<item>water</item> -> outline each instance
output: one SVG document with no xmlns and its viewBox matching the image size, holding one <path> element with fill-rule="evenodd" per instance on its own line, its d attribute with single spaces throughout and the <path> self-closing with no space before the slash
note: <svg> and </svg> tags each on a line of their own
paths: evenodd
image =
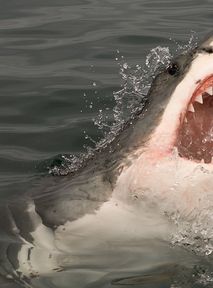
<svg viewBox="0 0 213 288">
<path fill-rule="evenodd" d="M 1 101 L 0 114 L 0 195 L 2 204 L 9 199 L 16 199 L 31 188 L 31 180 L 38 176 L 37 166 L 45 159 L 51 159 L 58 154 L 76 154 L 86 151 L 88 146 L 94 147 L 95 143 L 108 133 L 117 114 L 117 122 L 124 120 L 129 111 L 124 103 L 134 103 L 133 110 L 137 105 L 137 99 L 144 96 L 151 80 L 147 78 L 140 87 L 141 71 L 152 48 L 159 47 L 169 47 L 169 53 L 173 54 L 179 49 L 178 45 L 183 45 L 189 42 L 191 35 L 196 31 L 196 37 L 201 38 L 211 30 L 213 12 L 212 1 L 199 1 L 143 0 L 85 1 L 50 0 L 40 1 L 13 1 L 2 1 L 0 13 L 0 97 Z M 136 263 L 132 273 L 125 268 L 110 270 L 97 283 L 89 273 L 91 267 L 86 267 L 87 273 L 70 271 L 55 275 L 55 285 L 44 279 L 36 287 L 81 287 L 79 279 L 87 276 L 89 280 L 85 282 L 85 287 L 106 287 L 126 285 L 125 287 L 193 287 L 212 287 L 211 265 L 206 263 L 202 257 L 198 259 L 187 252 L 181 250 L 181 256 L 176 257 L 179 252 L 174 252 L 165 242 L 151 245 L 144 243 L 144 259 Z M 116 91 L 123 91 L 124 75 L 135 75 L 136 82 L 128 83 L 125 91 L 130 97 L 115 108 L 115 96 L 121 96 Z M 128 64 L 122 68 L 133 67 L 133 72 L 121 70 L 121 65 Z M 166 257 L 163 253 L 155 259 L 160 248 L 165 249 Z M 179 279 L 184 265 L 187 267 L 183 279 Z M 109 268 L 105 268 L 96 272 L 101 274 Z M 167 264 L 176 261 L 178 266 Z M 14 283 L 4 287 L 16 287 Z M 152 63 L 147 71 L 156 66 Z M 144 280 L 143 274 L 151 275 Z M 137 247 L 131 252 L 137 254 Z M 135 93 L 131 99 L 131 92 Z M 44 168 L 48 166 L 45 161 Z"/>
</svg>

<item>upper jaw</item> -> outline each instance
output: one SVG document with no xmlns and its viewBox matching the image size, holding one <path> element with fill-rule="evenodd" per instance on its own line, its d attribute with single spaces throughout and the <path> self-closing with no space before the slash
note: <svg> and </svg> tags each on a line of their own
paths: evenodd
<svg viewBox="0 0 213 288">
<path fill-rule="evenodd" d="M 208 76 L 204 79 L 199 81 L 197 87 L 193 93 L 191 98 L 189 102 L 187 107 L 187 111 L 194 113 L 195 111 L 193 104 L 197 102 L 198 103 L 203 104 L 203 99 L 207 93 L 209 96 L 213 96 L 213 74 Z"/>
</svg>

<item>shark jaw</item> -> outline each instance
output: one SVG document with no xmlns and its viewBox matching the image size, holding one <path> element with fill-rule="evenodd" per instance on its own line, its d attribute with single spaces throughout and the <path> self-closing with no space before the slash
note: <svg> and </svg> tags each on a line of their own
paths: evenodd
<svg viewBox="0 0 213 288">
<path fill-rule="evenodd" d="M 147 145 L 147 149 L 148 153 L 154 162 L 159 160 L 163 157 L 171 155 L 175 149 L 177 152 L 178 156 L 188 161 L 205 164 L 212 167 L 213 159 L 213 118 L 212 114 L 213 110 L 213 53 L 206 53 L 202 52 L 198 52 L 193 61 L 189 70 L 171 95 L 170 100 L 163 114 L 160 122 L 150 139 Z"/>
</svg>

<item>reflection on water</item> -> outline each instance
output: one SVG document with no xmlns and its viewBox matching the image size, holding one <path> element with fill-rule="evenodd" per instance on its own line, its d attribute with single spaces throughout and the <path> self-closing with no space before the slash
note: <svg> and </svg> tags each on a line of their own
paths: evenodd
<svg viewBox="0 0 213 288">
<path fill-rule="evenodd" d="M 26 209 L 31 209 L 31 215 L 36 212 L 31 208 L 27 207 L 31 193 L 38 200 L 42 193 L 57 195 L 57 193 L 69 194 L 69 181 L 52 177 L 43 179 L 36 168 L 45 159 L 51 159 L 57 154 L 73 155 L 71 163 L 77 161 L 79 152 L 86 152 L 84 146 L 91 146 L 107 134 L 114 120 L 122 121 L 129 112 L 127 106 L 134 110 L 137 105 L 136 96 L 143 97 L 150 82 L 144 78 L 143 64 L 152 48 L 170 46 L 171 52 L 177 49 L 176 40 L 182 45 L 188 40 L 192 30 L 196 31 L 198 36 L 202 36 L 212 29 L 212 1 L 193 1 L 147 0 L 85 1 L 67 0 L 19 1 L 2 1 L 0 13 L 0 140 L 0 190 L 1 204 L 0 215 L 1 243 L 0 247 L 1 273 L 0 287 L 14 288 L 23 286 L 40 288 L 53 287 L 150 287 L 212 287 L 212 268 L 210 259 L 198 256 L 182 248 L 174 247 L 168 242 L 156 239 L 143 237 L 133 241 L 110 243 L 106 241 L 105 225 L 102 230 L 103 236 L 94 234 L 94 239 L 102 239 L 98 247 L 94 245 L 91 250 L 87 249 L 89 244 L 88 238 L 77 236 L 71 240 L 77 243 L 83 239 L 86 246 L 84 251 L 72 250 L 68 240 L 66 244 L 69 249 L 48 247 L 52 240 L 50 231 L 44 228 L 38 215 L 24 222 Z M 31 231 L 39 223 L 41 228 L 36 232 L 46 236 L 46 242 L 34 245 L 30 236 L 25 233 L 26 227 Z M 101 199 L 86 204 L 87 209 L 92 209 L 108 196 L 107 191 Z M 80 216 L 82 209 L 75 194 L 75 204 L 70 208 L 70 216 L 77 208 Z M 151 76 L 155 59 L 149 58 L 149 72 Z M 124 92 L 128 96 L 125 102 L 119 102 Z M 126 74 L 128 85 L 120 87 Z M 22 263 L 22 272 L 19 271 L 20 259 L 26 259 Z M 118 62 L 123 64 L 127 62 L 129 66 L 119 66 Z M 114 112 L 118 118 L 113 119 Z M 50 273 L 48 265 L 53 269 Z M 39 271 L 40 276 L 33 272 Z M 169 41 L 170 36 L 175 41 Z M 125 235 L 130 234 L 128 229 Z M 29 279 L 24 275 L 23 270 Z"/>
</svg>

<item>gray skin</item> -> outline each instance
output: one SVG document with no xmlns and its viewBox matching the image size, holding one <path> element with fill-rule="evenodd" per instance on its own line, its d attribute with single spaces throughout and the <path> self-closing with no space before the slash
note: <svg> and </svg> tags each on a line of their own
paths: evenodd
<svg viewBox="0 0 213 288">
<path fill-rule="evenodd" d="M 97 149 L 94 154 L 90 156 L 76 172 L 64 177 L 56 177 L 48 176 L 31 183 L 32 187 L 31 192 L 23 195 L 22 199 L 17 199 L 13 202 L 1 204 L 0 211 L 0 229 L 1 233 L 0 252 L 0 259 L 2 264 L 0 267 L 0 274 L 5 275 L 14 271 L 18 265 L 16 257 L 19 250 L 24 240 L 33 243 L 33 239 L 30 233 L 34 231 L 38 224 L 31 213 L 27 209 L 29 203 L 34 202 L 36 211 L 39 215 L 44 225 L 54 230 L 60 225 L 64 224 L 67 220 L 74 221 L 83 215 L 97 211 L 103 203 L 109 199 L 113 192 L 114 186 L 119 175 L 119 166 L 124 162 L 126 166 L 132 164 L 126 160 L 131 153 L 134 162 L 134 152 L 140 147 L 144 145 L 158 124 L 161 117 L 175 88 L 184 77 L 190 66 L 198 51 L 204 53 L 213 53 L 212 49 L 208 46 L 213 39 L 211 35 L 196 48 L 174 59 L 168 68 L 160 72 L 155 78 L 148 94 L 144 108 L 129 122 L 123 126 L 118 136 L 106 147 Z M 1 287 L 9 283 L 0 280 Z M 14 287 L 11 281 L 11 286 L 4 287 Z"/>
</svg>

